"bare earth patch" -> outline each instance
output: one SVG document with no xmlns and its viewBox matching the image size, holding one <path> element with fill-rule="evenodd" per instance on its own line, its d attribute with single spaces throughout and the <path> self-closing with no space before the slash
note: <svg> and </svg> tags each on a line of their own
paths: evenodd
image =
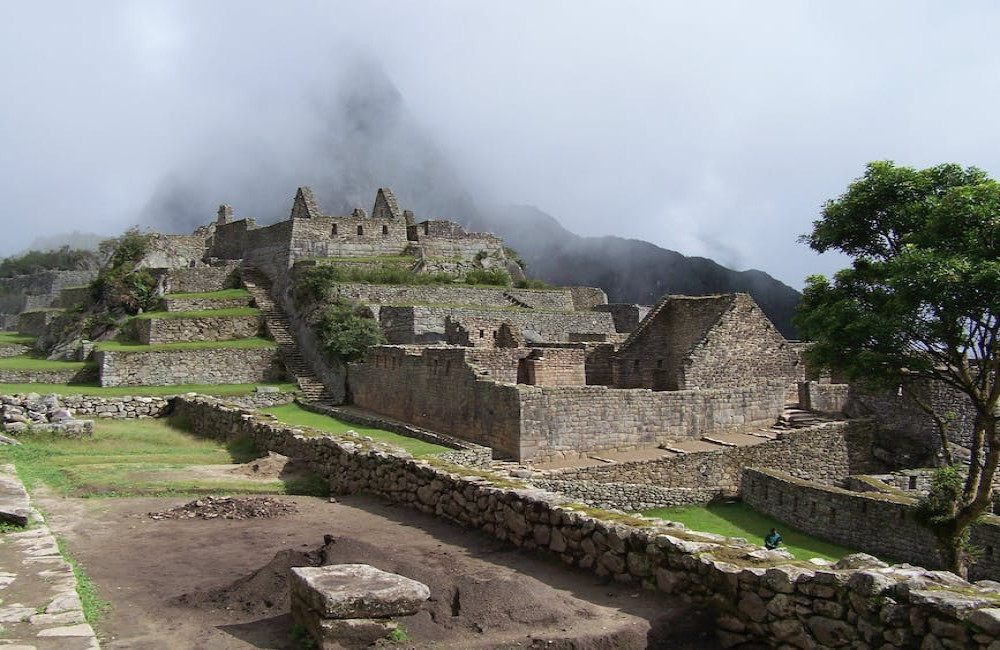
<svg viewBox="0 0 1000 650">
<path fill-rule="evenodd" d="M 203 507 L 184 499 L 149 498 L 107 499 L 39 498 L 54 531 L 66 538 L 70 550 L 96 584 L 100 596 L 112 602 L 111 613 L 96 626 L 106 648 L 208 648 L 224 650 L 243 648 L 293 648 L 286 578 L 288 567 L 338 563 L 364 563 L 421 581 L 431 588 L 431 598 L 417 615 L 399 619 L 411 640 L 391 645 L 398 648 L 669 648 L 686 649 L 717 648 L 709 615 L 674 598 L 597 580 L 594 576 L 527 553 L 479 533 L 372 498 L 352 496 L 335 503 L 313 497 L 274 497 L 270 500 L 294 507 L 295 511 L 277 517 L 151 519 L 149 513 Z"/>
</svg>

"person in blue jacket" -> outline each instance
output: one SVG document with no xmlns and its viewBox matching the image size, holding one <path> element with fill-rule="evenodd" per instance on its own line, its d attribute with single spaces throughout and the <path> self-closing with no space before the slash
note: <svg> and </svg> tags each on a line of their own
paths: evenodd
<svg viewBox="0 0 1000 650">
<path fill-rule="evenodd" d="M 772 528 L 769 534 L 766 535 L 764 539 L 764 544 L 766 549 L 771 550 L 776 549 L 783 540 L 783 539 L 779 532 L 774 528 Z"/>
</svg>

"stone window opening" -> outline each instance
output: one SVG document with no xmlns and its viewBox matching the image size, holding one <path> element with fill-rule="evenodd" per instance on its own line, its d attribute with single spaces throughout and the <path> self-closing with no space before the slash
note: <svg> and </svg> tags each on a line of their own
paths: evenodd
<svg viewBox="0 0 1000 650">
<path fill-rule="evenodd" d="M 424 233 L 425 235 L 429 235 L 429 224 L 424 223 Z"/>
<path fill-rule="evenodd" d="M 662 359 L 658 359 L 657 361 L 657 365 L 656 366 L 658 370 L 662 370 L 663 366 L 663 361 Z"/>
<path fill-rule="evenodd" d="M 908 479 L 908 485 L 910 490 L 914 490 L 917 489 L 917 476 L 913 475 L 911 475 Z"/>
<path fill-rule="evenodd" d="M 832 507 L 830 509 L 830 522 L 832 523 L 836 523 L 836 509 Z"/>
<path fill-rule="evenodd" d="M 482 339 L 484 338 L 484 333 L 485 335 L 484 329 L 479 329 L 479 338 Z M 495 334 L 494 337 L 495 339 Z"/>
<path fill-rule="evenodd" d="M 384 235 L 388 235 L 389 233 L 388 227 L 387 225 L 383 225 L 382 228 L 382 234 Z"/>
<path fill-rule="evenodd" d="M 450 367 L 451 363 L 448 359 L 445 364 L 445 375 L 451 374 L 450 373 Z"/>
<path fill-rule="evenodd" d="M 357 235 L 362 236 L 364 233 L 364 229 L 363 225 L 358 225 L 357 228 Z"/>
<path fill-rule="evenodd" d="M 638 371 L 640 367 L 640 360 L 636 358 L 633 362 L 633 369 L 634 371 Z"/>
<path fill-rule="evenodd" d="M 337 224 L 333 224 L 331 230 L 331 236 L 336 236 L 338 233 L 338 226 Z"/>
<path fill-rule="evenodd" d="M 993 546 L 988 545 L 984 547 L 984 556 L 988 558 L 992 558 L 993 554 Z"/>
</svg>

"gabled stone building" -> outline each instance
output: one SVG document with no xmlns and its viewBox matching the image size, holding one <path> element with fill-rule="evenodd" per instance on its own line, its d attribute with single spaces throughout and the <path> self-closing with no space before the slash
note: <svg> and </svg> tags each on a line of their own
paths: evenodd
<svg viewBox="0 0 1000 650">
<path fill-rule="evenodd" d="M 646 388 L 659 391 L 728 388 L 749 385 L 769 380 L 799 381 L 804 379 L 798 353 L 773 325 L 747 293 L 710 296 L 665 296 L 655 307 L 616 353 L 612 362 L 613 386 L 617 388 Z"/>
</svg>

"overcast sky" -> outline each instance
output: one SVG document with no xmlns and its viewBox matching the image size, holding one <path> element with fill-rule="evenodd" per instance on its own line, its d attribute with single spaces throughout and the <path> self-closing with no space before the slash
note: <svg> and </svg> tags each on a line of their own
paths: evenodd
<svg viewBox="0 0 1000 650">
<path fill-rule="evenodd" d="M 800 289 L 806 274 L 834 271 L 843 261 L 815 255 L 795 239 L 808 231 L 823 202 L 840 194 L 871 159 L 889 159 L 914 167 L 952 161 L 981 167 L 1000 178 L 1000 4 L 992 1 L 951 3 L 914 1 L 742 2 L 473 2 L 119 1 L 6 3 L 0 33 L 0 256 L 15 253 L 40 236 L 73 230 L 113 234 L 134 223 L 169 177 L 190 166 L 208 192 L 249 169 L 309 175 L 311 140 L 323 122 L 316 109 L 360 54 L 376 61 L 398 90 L 413 119 L 451 162 L 476 199 L 538 206 L 578 234 L 634 237 L 691 255 L 707 256 L 735 269 L 759 268 Z M 241 212 L 240 196 L 220 196 L 213 203 L 230 202 Z M 286 215 L 255 215 L 268 222 Z"/>
</svg>

